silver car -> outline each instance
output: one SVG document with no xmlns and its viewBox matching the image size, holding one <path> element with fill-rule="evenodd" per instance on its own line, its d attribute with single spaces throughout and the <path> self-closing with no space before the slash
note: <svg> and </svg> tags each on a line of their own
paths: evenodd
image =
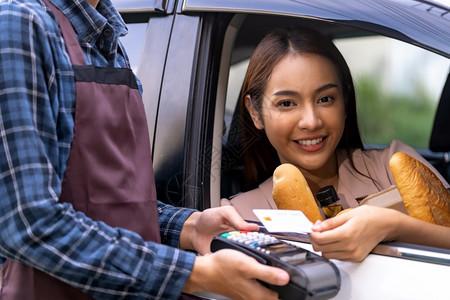
<svg viewBox="0 0 450 300">
<path fill-rule="evenodd" d="M 278 27 L 306 26 L 314 28 L 332 37 L 350 65 L 355 80 L 363 141 L 371 147 L 386 147 L 392 139 L 400 139 L 412 146 L 436 167 L 449 182 L 450 176 L 450 124 L 447 118 L 450 114 L 450 5 L 442 1 L 418 0 L 154 0 L 113 0 L 129 27 L 129 35 L 122 40 L 144 89 L 143 95 L 151 138 L 158 198 L 166 203 L 200 209 L 219 206 L 219 199 L 242 191 L 241 147 L 234 142 L 237 133 L 233 130 L 232 121 L 249 57 L 260 39 L 269 31 Z M 447 286 L 450 276 L 450 250 L 400 243 L 381 243 L 362 263 L 332 261 L 338 266 L 342 280 L 340 292 L 334 299 L 450 299 Z M 313 251 L 306 239 L 297 236 L 298 245 Z"/>
</svg>

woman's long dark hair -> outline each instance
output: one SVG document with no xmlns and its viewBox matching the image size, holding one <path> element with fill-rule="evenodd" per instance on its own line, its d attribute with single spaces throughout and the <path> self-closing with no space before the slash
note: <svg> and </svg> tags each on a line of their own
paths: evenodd
<svg viewBox="0 0 450 300">
<path fill-rule="evenodd" d="M 263 130 L 256 130 L 249 113 L 245 106 L 245 97 L 250 96 L 252 106 L 261 113 L 262 105 L 262 97 L 274 67 L 282 58 L 291 53 L 306 53 L 320 55 L 330 60 L 335 66 L 342 86 L 346 112 L 345 128 L 341 139 L 337 147 L 345 149 L 350 158 L 350 148 L 363 148 L 357 122 L 355 92 L 352 77 L 348 66 L 342 55 L 330 39 L 317 31 L 307 28 L 296 28 L 291 30 L 283 29 L 278 29 L 266 35 L 256 48 L 251 57 L 244 81 L 240 98 L 241 126 L 244 148 L 243 157 L 245 184 L 247 189 L 253 188 L 272 175 L 274 170 L 280 163 L 276 150 L 272 146 Z"/>
</svg>

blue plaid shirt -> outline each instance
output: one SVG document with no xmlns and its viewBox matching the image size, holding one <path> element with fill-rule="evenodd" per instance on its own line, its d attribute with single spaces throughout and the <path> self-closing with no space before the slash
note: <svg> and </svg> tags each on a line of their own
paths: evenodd
<svg viewBox="0 0 450 300">
<path fill-rule="evenodd" d="M 75 96 L 75 86 L 72 68 L 56 20 L 40 0 L 0 0 L 0 218 L 0 255 L 4 258 L 14 259 L 50 274 L 71 285 L 97 298 L 104 299 L 118 298 L 139 299 L 177 299 L 192 269 L 195 258 L 194 254 L 177 249 L 180 231 L 185 220 L 194 211 L 157 203 L 162 237 L 169 246 L 143 241 L 139 235 L 123 229 L 112 228 L 101 222 L 94 222 L 81 213 L 74 211 L 70 204 L 57 202 L 73 136 Z M 108 0 L 101 0 L 96 10 L 83 0 L 51 0 L 55 5 L 69 17 L 77 33 L 88 65 L 125 67 L 127 58 L 117 54 L 118 39 L 128 31 L 120 16 Z M 104 28 L 111 28 L 113 35 L 103 35 Z"/>
</svg>

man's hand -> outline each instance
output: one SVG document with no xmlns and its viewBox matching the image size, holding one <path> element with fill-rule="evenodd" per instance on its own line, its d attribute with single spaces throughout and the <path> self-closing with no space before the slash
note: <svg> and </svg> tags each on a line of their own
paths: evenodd
<svg viewBox="0 0 450 300">
<path fill-rule="evenodd" d="M 211 242 L 214 236 L 220 233 L 232 230 L 244 230 L 255 231 L 260 227 L 256 224 L 252 223 L 247 223 L 238 213 L 234 207 L 229 206 L 207 209 L 202 212 L 194 212 L 186 221 L 181 232 L 180 243 L 180 248 L 194 250 L 202 254 L 206 254 L 211 252 L 210 247 Z"/>
<path fill-rule="evenodd" d="M 287 272 L 279 268 L 271 267 L 258 263 L 255 259 L 244 254 L 238 251 L 227 249 L 223 249 L 214 253 L 203 256 L 197 256 L 195 261 L 193 270 L 183 290 L 185 292 L 190 293 L 202 291 L 207 291 L 211 292 L 235 299 L 250 299 L 261 300 L 278 299 L 277 293 L 263 286 L 257 279 L 266 282 L 270 284 L 283 286 L 289 282 L 289 276 Z"/>
</svg>

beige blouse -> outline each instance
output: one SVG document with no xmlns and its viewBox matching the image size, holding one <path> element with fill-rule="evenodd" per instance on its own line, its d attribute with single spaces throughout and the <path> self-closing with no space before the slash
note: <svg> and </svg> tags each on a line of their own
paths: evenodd
<svg viewBox="0 0 450 300">
<path fill-rule="evenodd" d="M 382 149 L 375 149 L 363 151 L 359 149 L 354 150 L 352 154 L 352 158 L 356 168 L 367 177 L 355 172 L 351 165 L 343 150 L 337 152 L 339 178 L 337 192 L 340 199 L 340 203 L 344 209 L 358 206 L 359 202 L 356 200 L 361 200 L 369 196 L 388 189 L 395 184 L 389 166 L 389 160 L 394 153 L 399 152 L 403 152 L 419 160 L 432 170 L 442 182 L 445 188 L 449 190 L 449 185 L 434 167 L 411 147 L 395 139 L 388 148 Z M 255 189 L 235 196 L 230 199 L 221 199 L 221 205 L 231 205 L 235 207 L 244 219 L 258 221 L 258 220 L 251 210 L 256 209 L 277 209 L 276 205 L 272 197 L 272 187 L 273 189 L 272 177 L 270 177 Z"/>
</svg>

